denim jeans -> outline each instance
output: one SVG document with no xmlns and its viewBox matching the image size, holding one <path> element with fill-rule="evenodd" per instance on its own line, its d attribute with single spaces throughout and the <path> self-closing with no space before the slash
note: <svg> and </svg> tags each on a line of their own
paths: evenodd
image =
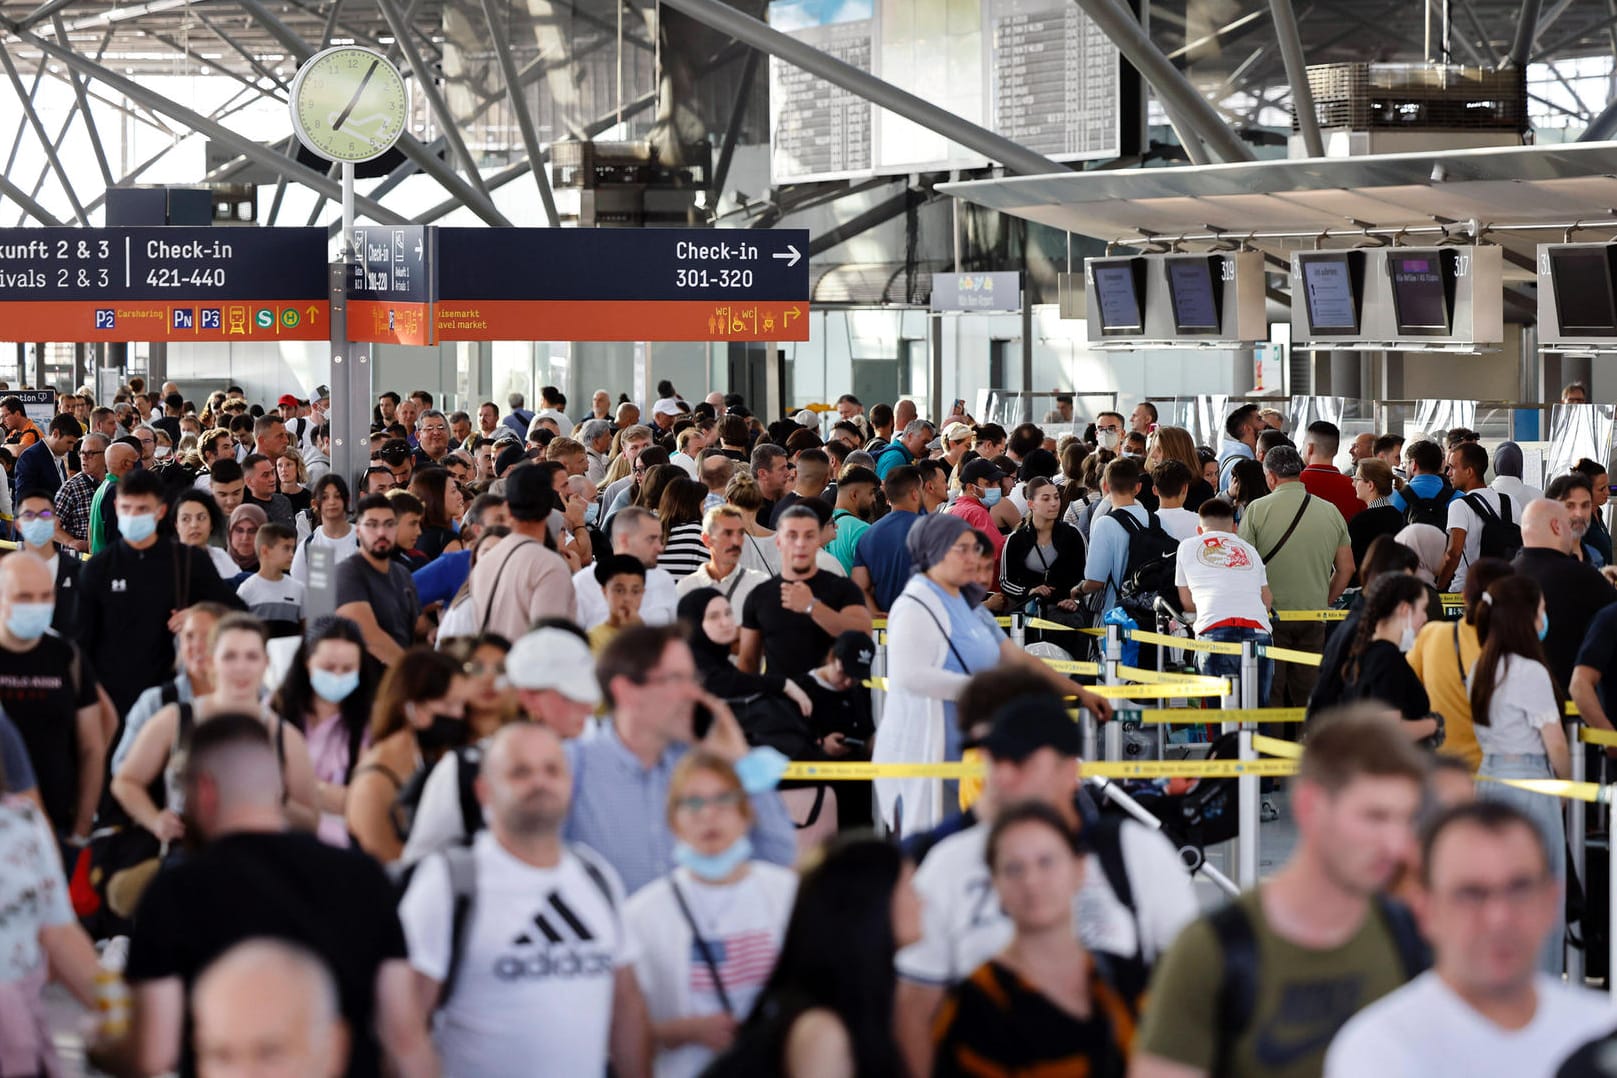
<svg viewBox="0 0 1617 1078">
<path fill-rule="evenodd" d="M 1197 667 L 1203 674 L 1238 679 L 1241 671 L 1241 655 L 1197 652 Z M 1271 634 L 1255 629 L 1238 627 L 1212 628 L 1201 634 L 1198 638 L 1215 642 L 1238 643 L 1249 641 L 1264 645 L 1272 643 Z M 1259 682 L 1257 698 L 1259 707 L 1267 706 L 1274 670 L 1274 660 L 1260 657 L 1257 661 Z"/>
</svg>

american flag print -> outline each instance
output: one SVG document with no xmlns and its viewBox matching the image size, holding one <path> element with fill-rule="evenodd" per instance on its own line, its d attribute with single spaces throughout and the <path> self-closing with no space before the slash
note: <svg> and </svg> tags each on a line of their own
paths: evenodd
<svg viewBox="0 0 1617 1078">
<path fill-rule="evenodd" d="M 760 986 L 766 981 L 773 968 L 778 953 L 772 933 L 767 930 L 757 930 L 708 940 L 707 946 L 727 991 L 733 993 L 738 989 Z M 716 992 L 713 977 L 697 941 L 693 939 L 690 952 L 691 988 L 693 992 Z"/>
</svg>

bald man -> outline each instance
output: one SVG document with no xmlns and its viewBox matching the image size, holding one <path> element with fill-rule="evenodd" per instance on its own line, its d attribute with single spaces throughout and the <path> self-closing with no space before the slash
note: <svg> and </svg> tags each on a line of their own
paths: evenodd
<svg viewBox="0 0 1617 1078">
<path fill-rule="evenodd" d="M 210 964 L 196 982 L 192 995 L 193 1038 L 198 1078 L 337 1078 L 347 1070 L 348 1036 L 340 1016 L 336 983 L 323 962 L 308 949 L 280 940 L 261 938 L 237 944 Z"/>
<path fill-rule="evenodd" d="M 131 438 L 121 438 L 107 446 L 105 457 L 107 476 L 96 492 L 90 512 L 89 550 L 94 555 L 119 539 L 115 508 L 115 486 L 118 480 L 132 471 L 140 461 L 142 451 L 138 442 Z"/>
<path fill-rule="evenodd" d="M 1549 626 L 1544 645 L 1551 671 L 1562 686 L 1571 684 L 1578 652 L 1590 623 L 1605 607 L 1617 601 L 1617 593 L 1600 572 L 1573 555 L 1575 540 L 1568 511 L 1558 500 L 1542 499 L 1529 503 L 1522 517 L 1523 549 L 1513 562 L 1517 572 L 1534 580 L 1543 592 Z"/>
<path fill-rule="evenodd" d="M 383 1058 L 400 1078 L 425 1078 L 439 1074 L 394 908 L 393 886 L 377 863 L 357 850 L 327 846 L 312 834 L 289 831 L 282 802 L 281 764 L 269 732 L 259 716 L 220 714 L 194 726 L 182 785 L 187 838 L 201 841 L 183 862 L 158 871 L 142 895 L 126 968 L 132 1002 L 129 1035 L 117 1044 L 98 1046 L 94 1057 L 108 1073 L 148 1075 L 193 1071 L 192 1040 L 185 1028 L 185 995 L 212 961 L 245 940 L 270 935 L 306 945 L 331 967 L 338 987 L 339 1007 L 353 1039 L 347 1074 L 368 1077 L 383 1074 Z"/>
<path fill-rule="evenodd" d="M 637 950 L 622 921 L 623 893 L 617 872 L 600 856 L 561 837 L 572 798 L 572 773 L 560 737 L 538 723 L 520 722 L 504 725 L 491 739 L 475 786 L 490 826 L 469 847 L 456 847 L 421 861 L 399 906 L 421 998 L 435 1000 L 439 1009 L 433 1032 L 448 1075 L 513 1075 L 534 1073 L 534 1061 L 544 1060 L 544 1073 L 563 1075 L 603 1074 L 610 1056 L 613 1074 L 638 1077 L 650 1074 L 651 1025 L 633 970 Z M 499 902 L 473 902 L 458 955 L 451 945 L 450 925 L 455 905 L 455 879 L 465 874 L 498 891 Z M 568 974 L 514 976 L 506 971 L 548 969 L 565 965 Z"/>
<path fill-rule="evenodd" d="M 902 399 L 896 405 L 894 411 L 896 430 L 902 431 L 919 416 L 914 401 L 907 399 Z"/>
<path fill-rule="evenodd" d="M 0 559 L 0 711 L 11 718 L 25 743 L 36 774 L 39 792 L 49 821 L 59 837 L 83 842 L 90 832 L 101 787 L 107 745 L 100 715 L 96 680 L 75 643 L 49 632 L 55 605 L 55 578 L 44 560 L 22 551 Z"/>
</svg>

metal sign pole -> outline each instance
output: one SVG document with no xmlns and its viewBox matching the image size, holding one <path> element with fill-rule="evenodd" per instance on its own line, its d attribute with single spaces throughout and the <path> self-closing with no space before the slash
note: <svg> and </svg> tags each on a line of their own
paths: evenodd
<svg viewBox="0 0 1617 1078">
<path fill-rule="evenodd" d="M 1237 879 L 1243 889 L 1251 889 L 1257 885 L 1259 866 L 1259 780 L 1256 775 L 1244 774 L 1237 778 L 1238 795 Z M 1245 640 L 1242 644 L 1240 686 L 1242 708 L 1255 708 L 1259 706 L 1257 698 L 1259 685 L 1258 666 L 1255 644 Z M 1239 758 L 1243 761 L 1256 760 L 1252 739 L 1256 729 L 1256 723 L 1242 722 L 1239 728 Z"/>
<path fill-rule="evenodd" d="M 1578 880 L 1587 895 L 1589 888 L 1589 879 L 1586 873 L 1586 803 L 1569 798 L 1565 803 L 1567 840 L 1571 858 L 1568 878 Z M 1565 966 L 1569 983 L 1573 985 L 1583 985 L 1586 965 L 1585 948 L 1590 937 L 1589 928 L 1590 918 L 1586 915 L 1579 929 L 1585 946 L 1564 945 Z M 1567 742 L 1570 747 L 1570 779 L 1574 782 L 1584 782 L 1586 777 L 1585 747 L 1578 739 L 1579 722 L 1575 720 L 1566 725 Z"/>
</svg>

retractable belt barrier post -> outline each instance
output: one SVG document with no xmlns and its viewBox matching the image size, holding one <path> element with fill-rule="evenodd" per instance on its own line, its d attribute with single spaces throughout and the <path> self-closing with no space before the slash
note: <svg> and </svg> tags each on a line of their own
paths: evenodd
<svg viewBox="0 0 1617 1078">
<path fill-rule="evenodd" d="M 1026 648 L 1026 637 L 1027 619 L 1025 613 L 1021 611 L 1016 611 L 1010 617 L 1010 638 L 1018 648 Z"/>
<path fill-rule="evenodd" d="M 1103 683 L 1107 685 L 1120 685 L 1124 682 L 1120 672 L 1122 654 L 1122 628 L 1110 623 L 1106 628 L 1103 670 Z M 1115 719 L 1105 725 L 1103 732 L 1104 742 L 1104 759 L 1111 761 L 1123 760 L 1122 743 L 1122 724 Z"/>
<path fill-rule="evenodd" d="M 1589 882 L 1586 872 L 1586 808 L 1583 802 L 1569 799 L 1564 806 L 1566 813 L 1566 833 L 1571 860 L 1570 869 L 1583 888 L 1586 895 L 1589 891 Z M 1567 742 L 1570 747 L 1570 780 L 1576 782 L 1584 782 L 1586 777 L 1585 751 L 1578 738 L 1579 722 L 1575 720 L 1567 724 Z M 1574 985 L 1582 985 L 1585 971 L 1585 948 L 1568 943 L 1564 948 L 1565 966 L 1569 982 Z M 1588 927 L 1586 923 L 1581 927 L 1584 941 L 1589 939 Z"/>
<path fill-rule="evenodd" d="M 1244 774 L 1237 779 L 1238 805 L 1237 855 L 1237 878 L 1241 888 L 1252 889 L 1258 883 L 1260 814 L 1259 807 L 1259 780 L 1256 775 Z M 1258 697 L 1260 684 L 1256 646 L 1252 641 L 1241 643 L 1239 689 L 1242 708 L 1249 711 L 1262 705 Z M 1238 758 L 1243 762 L 1257 759 L 1253 738 L 1257 725 L 1250 721 L 1240 723 L 1238 738 Z"/>
</svg>

